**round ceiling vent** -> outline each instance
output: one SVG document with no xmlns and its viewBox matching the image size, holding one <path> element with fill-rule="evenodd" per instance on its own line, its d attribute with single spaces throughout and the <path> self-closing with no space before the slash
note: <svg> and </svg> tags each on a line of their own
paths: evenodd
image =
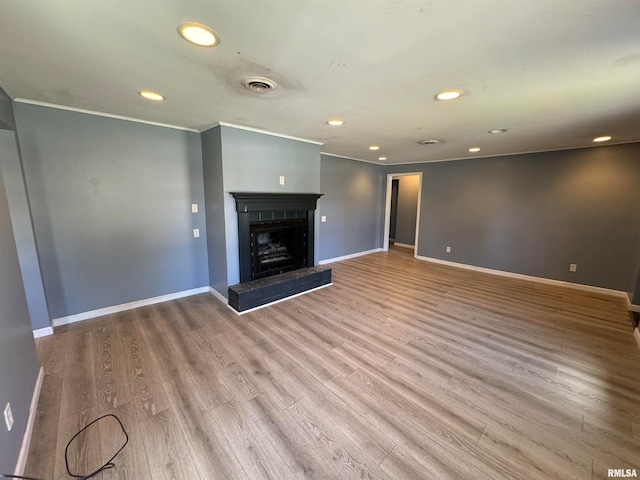
<svg viewBox="0 0 640 480">
<path fill-rule="evenodd" d="M 429 140 L 424 140 L 418 141 L 418 144 L 425 145 L 431 145 L 444 143 L 444 141 L 443 140 L 435 139 L 427 139 Z"/>
<path fill-rule="evenodd" d="M 277 83 L 267 78 L 263 77 L 253 76 L 243 78 L 241 82 L 244 87 L 254 92 L 259 93 L 263 93 L 275 90 L 277 87 Z"/>
</svg>

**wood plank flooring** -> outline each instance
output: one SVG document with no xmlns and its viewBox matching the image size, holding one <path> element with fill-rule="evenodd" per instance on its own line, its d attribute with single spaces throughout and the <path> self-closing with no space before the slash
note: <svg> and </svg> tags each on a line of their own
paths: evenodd
<svg viewBox="0 0 640 480">
<path fill-rule="evenodd" d="M 402 248 L 333 264 L 333 286 L 238 317 L 209 293 L 106 316 L 57 329 L 53 336 L 38 339 L 37 346 L 45 377 L 25 475 L 51 480 L 65 479 L 64 449 L 72 434 L 101 414 L 114 413 L 123 421 L 131 441 L 102 479 L 516 479 L 605 479 L 609 468 L 640 468 L 640 356 L 623 299 L 494 276 L 418 261 Z M 104 423 L 76 445 L 72 459 L 76 469 L 90 472 L 117 447 L 119 439 L 115 424 Z"/>
</svg>

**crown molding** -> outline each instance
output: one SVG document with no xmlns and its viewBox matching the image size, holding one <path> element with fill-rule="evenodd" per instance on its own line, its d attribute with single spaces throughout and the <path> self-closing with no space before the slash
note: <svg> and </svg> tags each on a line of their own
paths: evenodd
<svg viewBox="0 0 640 480">
<path fill-rule="evenodd" d="M 267 135 L 303 142 L 318 145 L 322 145 L 325 143 L 307 139 L 273 132 L 252 127 L 248 127 L 231 123 L 219 121 L 211 125 L 200 130 L 201 133 L 205 131 L 209 130 L 218 126 L 222 126 L 259 133 Z"/>
<path fill-rule="evenodd" d="M 85 109 L 32 100 L 18 97 L 14 101 L 14 102 L 68 111 L 109 118 L 128 121 L 143 124 L 184 131 L 199 133 L 199 130 L 180 126 L 150 121 L 119 115 Z"/>
<path fill-rule="evenodd" d="M 369 163 L 385 167 L 390 165 L 381 162 L 384 162 L 382 161 L 375 161 L 358 158 L 342 155 L 324 152 L 321 152 L 321 155 L 331 156 L 333 157 L 362 162 Z"/>
</svg>

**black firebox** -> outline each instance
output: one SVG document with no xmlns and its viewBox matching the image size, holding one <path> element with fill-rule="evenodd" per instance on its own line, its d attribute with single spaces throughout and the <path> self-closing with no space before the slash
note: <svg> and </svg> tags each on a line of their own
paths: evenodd
<svg viewBox="0 0 640 480">
<path fill-rule="evenodd" d="M 240 284 L 266 277 L 313 266 L 314 262 L 314 213 L 318 199 L 322 194 L 289 194 L 236 192 L 232 194 L 236 201 L 238 217 Z"/>
<path fill-rule="evenodd" d="M 280 220 L 250 223 L 250 230 L 252 279 L 260 278 L 301 268 L 307 267 L 307 218 L 301 219 Z"/>
</svg>

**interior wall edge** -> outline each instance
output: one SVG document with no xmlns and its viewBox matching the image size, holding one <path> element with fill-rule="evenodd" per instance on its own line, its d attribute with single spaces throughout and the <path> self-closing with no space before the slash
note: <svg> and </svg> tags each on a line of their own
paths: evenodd
<svg viewBox="0 0 640 480">
<path fill-rule="evenodd" d="M 28 454 L 32 436 L 38 406 L 44 378 L 44 369 L 41 365 L 36 381 L 30 406 L 26 429 L 24 435 L 15 470 L 14 471 L 14 475 L 20 476 L 24 474 L 25 469 L 28 458 Z"/>
<path fill-rule="evenodd" d="M 3 156 L 2 161 L 5 186 L 18 254 L 30 319 L 32 329 L 36 330 L 50 325 L 50 315 L 42 275 L 41 261 L 33 224 L 33 216 L 28 191 L 26 186 L 24 168 L 17 135 L 15 131 L 9 131 L 7 137 L 0 131 L 0 149 Z"/>
<path fill-rule="evenodd" d="M 209 293 L 210 293 L 219 300 L 226 304 L 228 304 L 228 299 L 220 292 L 213 287 L 211 285 L 209 288 Z"/>
</svg>

